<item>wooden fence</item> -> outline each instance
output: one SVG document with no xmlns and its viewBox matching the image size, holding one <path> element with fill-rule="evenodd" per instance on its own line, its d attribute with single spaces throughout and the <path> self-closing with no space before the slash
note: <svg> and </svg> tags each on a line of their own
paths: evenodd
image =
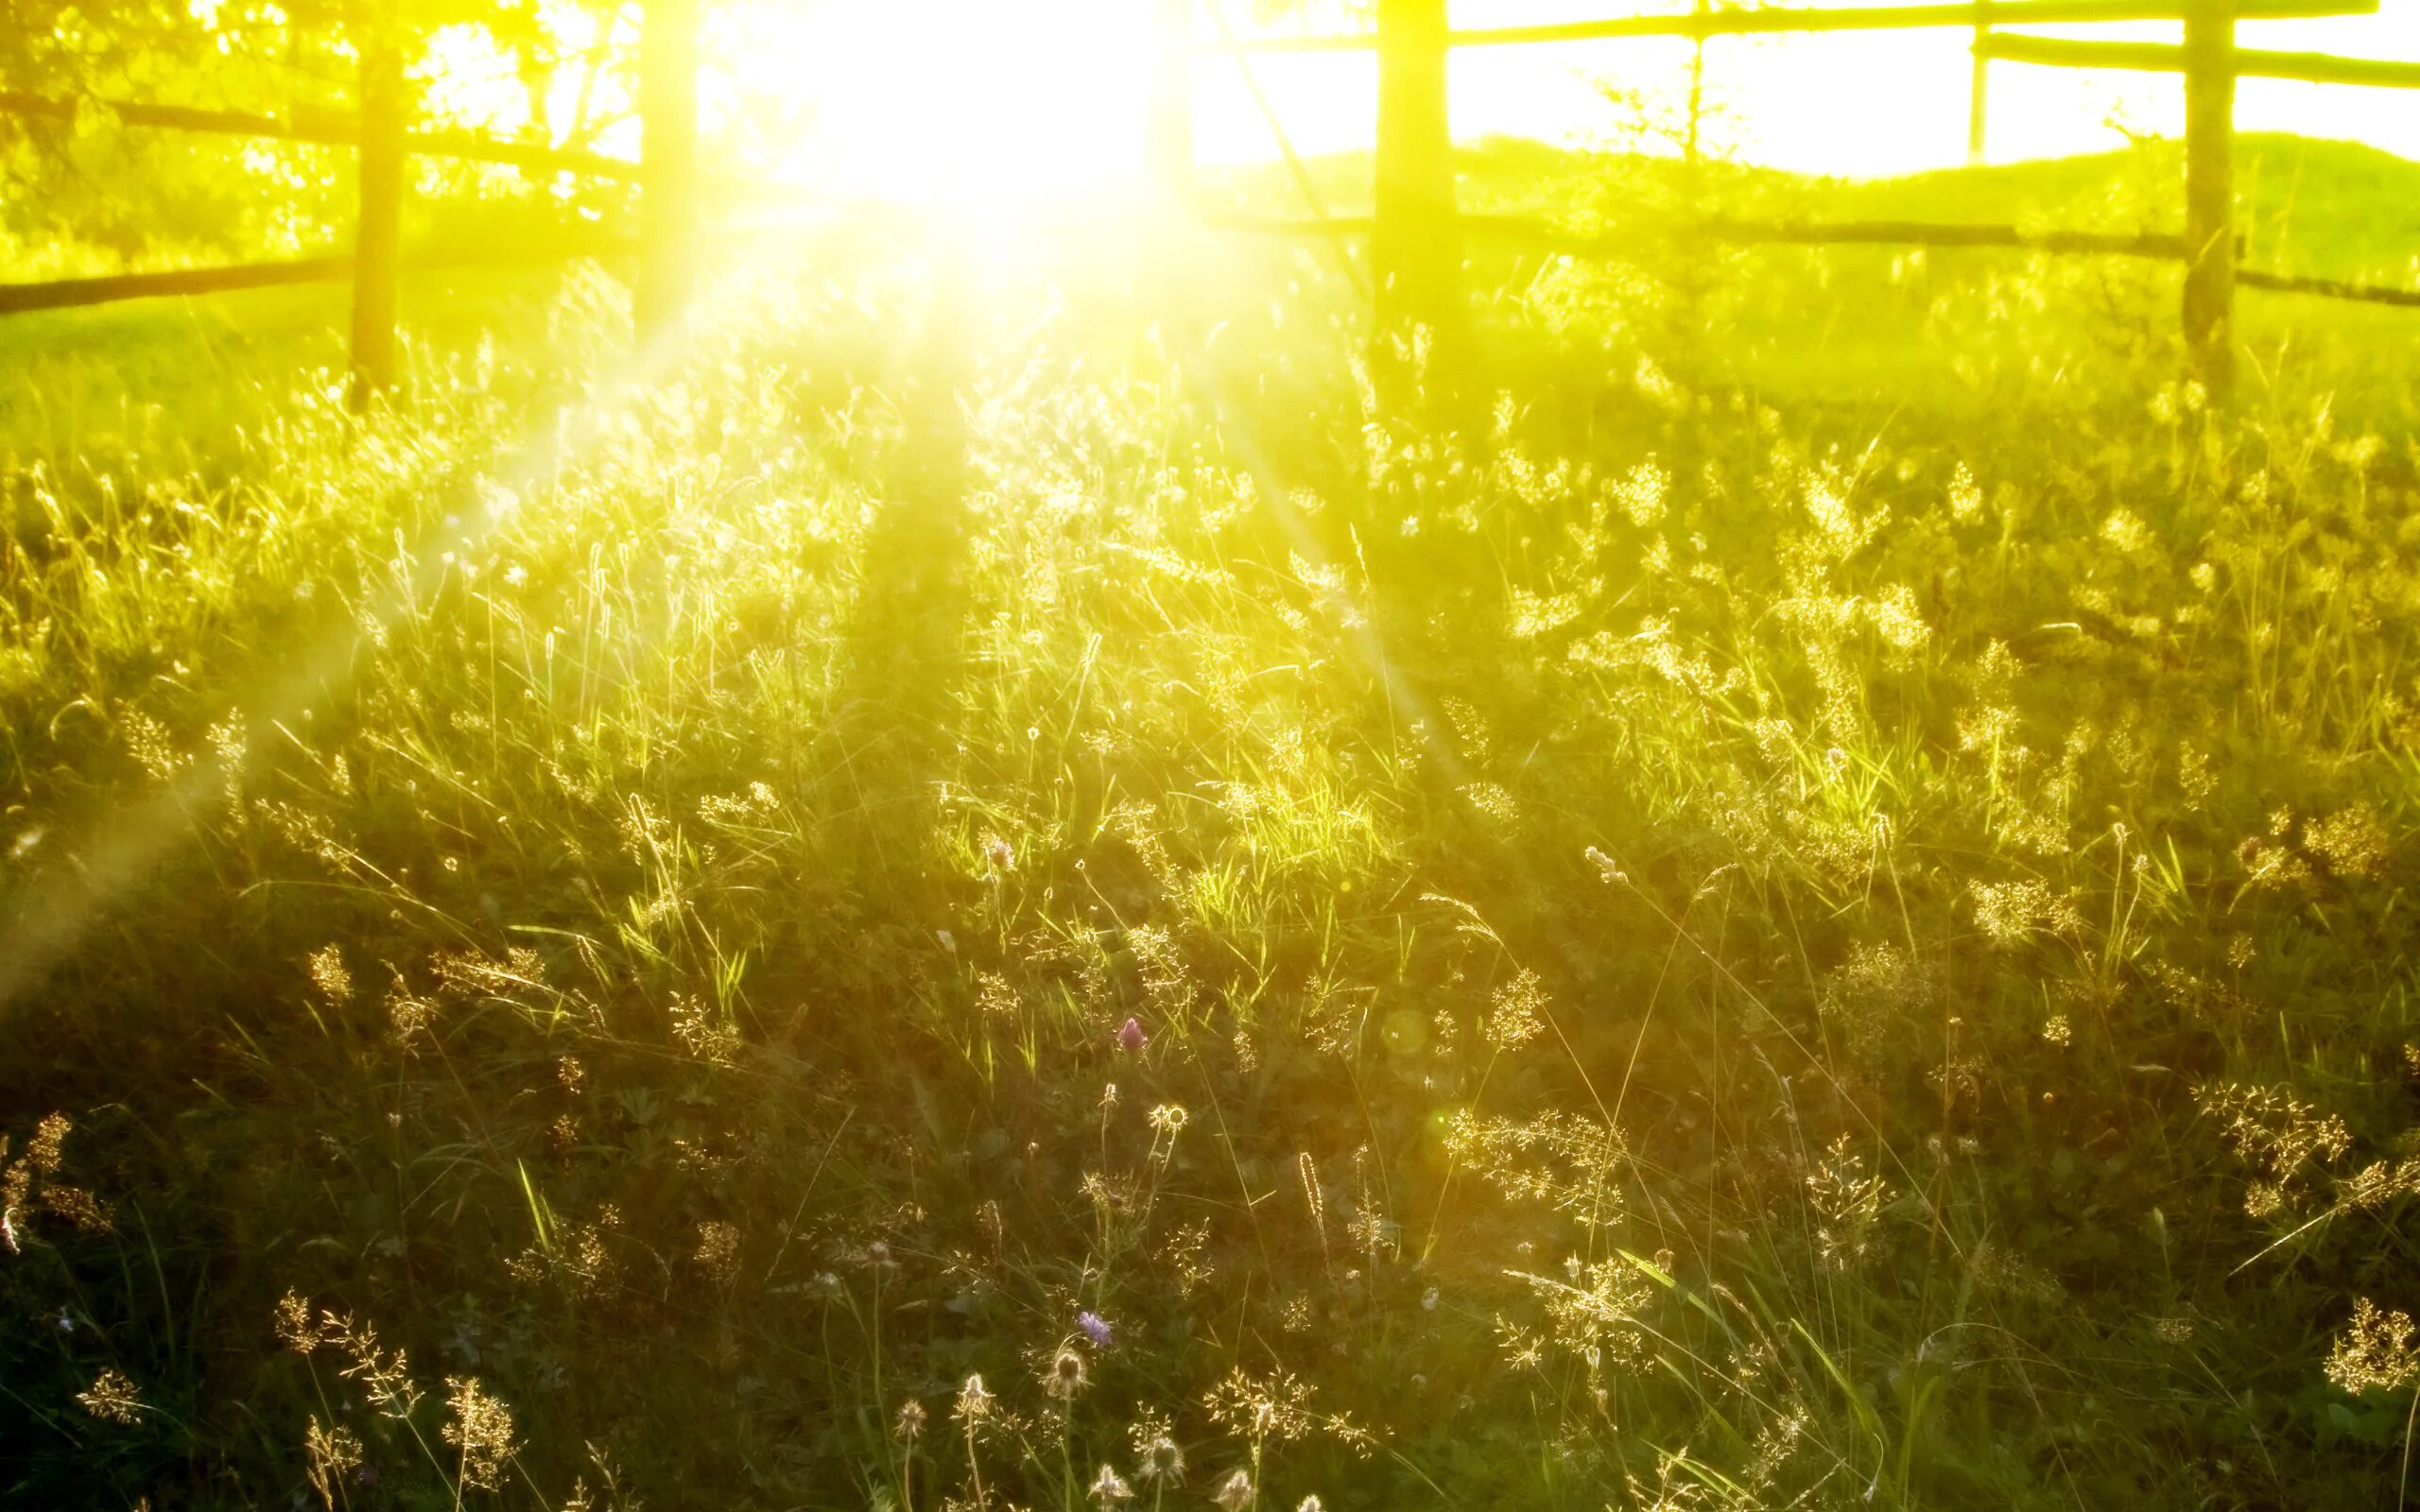
<svg viewBox="0 0 2420 1512">
<path fill-rule="evenodd" d="M 1583 251 L 1618 254 L 1619 247 L 1560 234 L 1541 222 L 1456 215 L 1452 197 L 1443 60 L 1455 48 L 1636 39 L 1769 35 L 1954 27 L 1972 28 L 1974 63 L 1968 154 L 1981 156 L 1987 64 L 1994 62 L 2162 71 L 2184 76 L 2187 119 L 2183 232 L 2129 237 L 2066 232 L 2026 232 L 2012 225 L 1871 222 L 1763 224 L 1707 218 L 1696 230 L 1712 240 L 1755 243 L 2025 247 L 2050 253 L 2152 257 L 2186 265 L 2181 318 L 2193 373 L 2221 396 L 2233 386 L 2233 294 L 2239 285 L 2420 307 L 2420 292 L 2240 268 L 2233 209 L 2234 93 L 2238 77 L 2399 88 L 2420 87 L 2420 64 L 2242 49 L 2234 43 L 2238 21 L 2376 13 L 2378 0 L 1990 0 L 1844 8 L 1785 6 L 1715 11 L 1703 2 L 1685 13 L 1463 30 L 1447 26 L 1444 0 L 1377 0 L 1377 29 L 1359 33 L 1238 38 L 1228 32 L 1197 44 L 1200 51 L 1231 56 L 1248 69 L 1252 55 L 1375 52 L 1380 75 L 1374 214 L 1367 221 L 1291 225 L 1225 220 L 1234 230 L 1368 235 L 1382 341 L 1391 326 L 1448 330 L 1462 320 L 1460 293 L 1438 277 L 1464 233 L 1511 237 Z M 1995 28 L 2014 25 L 2134 22 L 2182 21 L 2182 45 L 2103 43 L 2006 34 Z M 1421 185 L 1413 196 L 1389 186 Z"/>
<path fill-rule="evenodd" d="M 1325 215 L 1289 146 L 1286 155 L 1315 213 L 1311 221 L 1216 220 L 1231 230 L 1368 238 L 1380 346 L 1416 328 L 1449 342 L 1462 322 L 1461 249 L 1465 236 L 1508 238 L 1599 255 L 1621 249 L 1527 219 L 1462 215 L 1455 200 L 1445 60 L 1458 48 L 1677 38 L 1828 33 L 1931 27 L 1972 28 L 1975 63 L 1969 148 L 1979 155 L 1989 62 L 2180 73 L 2187 105 L 2183 231 L 2130 236 L 1970 223 L 1701 221 L 1698 233 L 1732 243 L 2024 247 L 2049 253 L 2146 257 L 2185 264 L 2182 324 L 2195 373 L 2216 393 L 2231 387 L 2233 291 L 2239 285 L 2420 307 L 2420 293 L 2240 268 L 2233 215 L 2232 164 L 2234 81 L 2244 77 L 2402 88 L 2420 87 L 2420 64 L 2237 48 L 2238 21 L 2375 13 L 2379 0 L 1972 0 L 1850 8 L 1789 5 L 1718 10 L 1706 0 L 1684 13 L 1486 28 L 1451 27 L 1444 0 L 1378 0 L 1374 32 L 1269 37 L 1195 37 L 1191 0 L 1153 0 L 1165 40 L 1150 129 L 1158 173 L 1178 198 L 1188 197 L 1193 165 L 1189 89 L 1193 57 L 1207 50 L 1248 63 L 1257 54 L 1375 53 L 1379 80 L 1373 215 L 1354 221 Z M 640 160 L 413 125 L 397 0 L 366 0 L 356 15 L 356 109 L 285 115 L 0 93 L 0 115 L 65 122 L 97 108 L 126 126 L 350 146 L 356 153 L 359 192 L 352 253 L 168 272 L 0 286 L 0 314 L 147 297 L 351 279 L 352 398 L 361 407 L 395 383 L 398 282 L 405 267 L 544 261 L 636 249 L 640 272 L 634 304 L 642 342 L 675 336 L 683 326 L 699 266 L 698 0 L 644 0 L 639 55 Z M 408 161 L 429 155 L 637 182 L 641 190 L 638 236 L 568 239 L 540 247 L 406 256 L 400 243 Z M 2182 45 L 2084 42 L 2004 33 L 2006 26 L 2181 20 Z"/>
<path fill-rule="evenodd" d="M 412 125 L 402 26 L 393 0 L 372 0 L 355 11 L 356 108 L 351 112 L 300 111 L 285 115 L 132 102 L 61 99 L 0 91 L 0 116 L 71 124 L 86 112 L 100 112 L 127 127 L 349 146 L 356 156 L 357 197 L 354 246 L 350 253 L 147 273 L 0 285 L 0 315 L 157 297 L 343 281 L 352 283 L 349 397 L 358 410 L 396 385 L 399 284 L 404 270 L 504 266 L 636 253 L 640 271 L 635 306 L 643 342 L 678 335 L 695 282 L 699 193 L 695 83 L 698 21 L 696 0 L 648 0 L 640 49 L 642 155 L 638 163 L 583 150 Z M 401 238 L 410 158 L 441 157 L 634 182 L 642 186 L 640 235 L 554 235 L 540 245 L 405 251 Z"/>
</svg>

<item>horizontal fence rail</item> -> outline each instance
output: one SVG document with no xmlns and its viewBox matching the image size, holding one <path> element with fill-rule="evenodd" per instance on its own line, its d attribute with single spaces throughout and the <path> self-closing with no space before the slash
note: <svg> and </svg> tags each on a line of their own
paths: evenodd
<svg viewBox="0 0 2420 1512">
<path fill-rule="evenodd" d="M 354 253 L 341 253 L 216 266 L 27 283 L 0 284 L 0 316 L 156 298 L 188 296 L 352 280 L 357 267 Z M 434 249 L 404 255 L 400 265 L 406 271 L 419 272 L 534 266 L 563 261 L 626 255 L 637 250 L 634 237 L 601 236 L 549 244 Z"/>
<path fill-rule="evenodd" d="M 1678 228 L 1679 233 L 1732 245 L 1828 246 L 1832 245 L 2005 249 L 2074 255 L 2118 256 L 2169 261 L 2186 260 L 2186 240 L 2177 234 L 2102 232 L 2028 228 L 2010 223 L 1933 222 L 1900 220 L 1760 220 L 1716 216 Z M 1464 215 L 1460 223 L 1469 235 L 1578 255 L 1617 257 L 1635 250 L 1636 241 L 1570 231 L 1531 216 Z M 1300 237 L 1369 235 L 1374 224 L 1370 216 L 1277 217 L 1221 215 L 1204 217 L 1213 229 L 1245 233 Z"/>
<path fill-rule="evenodd" d="M 1901 246 L 2014 249 L 2058 255 L 2114 256 L 2172 262 L 2189 261 L 2184 236 L 2159 232 L 2127 233 L 2033 229 L 2013 224 L 1876 220 L 1762 221 L 1720 217 L 1684 228 L 1680 233 L 1739 246 Z M 1623 258 L 1636 251 L 1635 241 L 1572 232 L 1530 216 L 1472 215 L 1461 217 L 1464 230 L 1475 236 L 1582 257 Z M 2245 287 L 2420 309 L 2420 291 L 2322 277 L 2286 274 L 2238 265 L 2234 279 Z M 1368 235 L 1374 224 L 1371 216 L 1292 217 L 1212 214 L 1201 218 L 1214 231 L 1301 239 Z M 2237 254 L 2246 249 L 2243 237 L 2237 236 Z"/>
<path fill-rule="evenodd" d="M 359 145 L 362 132 L 358 118 L 343 112 L 311 112 L 284 116 L 246 112 L 101 100 L 80 101 L 0 91 L 0 114 L 30 119 L 74 122 L 85 112 L 99 111 L 129 126 L 268 140 L 279 140 L 353 148 Z M 407 154 L 488 163 L 537 170 L 569 172 L 628 182 L 641 180 L 639 163 L 607 155 L 531 142 L 515 142 L 473 131 L 441 128 L 406 130 L 405 144 Z"/>
<path fill-rule="evenodd" d="M 2184 236 L 2166 233 L 2116 233 L 2022 227 L 2012 223 L 1956 223 L 1889 220 L 1770 221 L 1713 218 L 1697 227 L 1699 233 L 1714 240 L 1742 245 L 1893 245 L 1949 248 L 1999 248 L 2066 254 L 2182 260 L 2187 256 Z"/>
<path fill-rule="evenodd" d="M 2281 274 L 2238 266 L 2235 275 L 2237 282 L 2245 286 L 2278 292 L 2305 294 L 2356 301 L 2420 308 L 2420 290 L 2405 289 L 2325 278 Z"/>
<path fill-rule="evenodd" d="M 2187 14 L 2186 0 L 1968 0 L 1964 3 L 1835 7 L 1777 6 L 1754 9 L 1622 17 L 1604 20 L 1448 31 L 1445 43 L 1452 47 L 1535 44 L 1658 37 L 1702 40 L 1715 36 L 2181 20 Z M 1207 39 L 1195 43 L 1202 51 L 1278 54 L 1375 51 L 1375 32 Z M 2380 0 L 2240 0 L 2234 12 L 2238 20 L 2321 18 L 2377 13 Z"/>
<path fill-rule="evenodd" d="M 1974 44 L 1975 55 L 1990 60 L 2073 68 L 2182 73 L 2188 67 L 2183 47 L 2171 44 L 2099 42 L 2026 36 L 1986 35 Z M 2237 48 L 2231 54 L 2231 69 L 2238 77 L 2258 77 L 2314 83 L 2395 88 L 2420 88 L 2420 63 L 2332 56 L 2326 54 Z"/>
</svg>

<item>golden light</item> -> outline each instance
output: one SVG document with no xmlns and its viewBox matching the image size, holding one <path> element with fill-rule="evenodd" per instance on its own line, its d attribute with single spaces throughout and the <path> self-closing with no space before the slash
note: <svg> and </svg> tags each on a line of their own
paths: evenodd
<svg viewBox="0 0 2420 1512">
<path fill-rule="evenodd" d="M 1033 208 L 1136 185 L 1146 163 L 1145 128 L 1159 53 L 1150 6 L 1133 0 L 1058 0 L 1052 4 L 1008 5 L 993 0 L 766 0 L 732 13 L 733 81 L 737 98 L 795 103 L 797 141 L 772 146 L 771 170 L 787 180 L 839 194 L 980 212 Z"/>
<path fill-rule="evenodd" d="M 746 158 L 741 169 L 841 198 L 879 199 L 989 219 L 1135 194 L 1147 166 L 1146 125 L 1164 57 L 1150 0 L 735 0 L 709 8 L 713 60 L 702 84 L 710 129 L 728 127 Z M 1945 167 L 1964 161 L 1968 34 L 1953 29 L 1823 37 L 1720 39 L 1706 50 L 1707 142 L 1714 151 L 1775 167 L 1855 177 Z M 1467 51 L 1453 60 L 1453 127 L 1461 141 L 1505 133 L 1569 145 L 1657 147 L 1624 129 L 1634 113 L 1607 104 L 1607 87 L 1648 100 L 1651 114 L 1675 117 L 1686 94 L 1687 44 L 1652 41 Z M 1279 149 L 1263 104 L 1305 155 L 1367 150 L 1377 94 L 1372 58 L 1350 53 L 1254 58 L 1255 93 L 1232 59 L 1205 54 L 1190 71 L 1195 155 L 1205 164 L 1272 159 Z M 2173 136 L 2181 128 L 2181 92 L 2171 77 L 2000 66 L 1993 72 L 1990 146 L 1995 162 L 2111 149 L 2131 130 Z M 2420 154 L 2420 127 L 2395 93 L 2247 80 L 2239 92 L 2238 126 L 2354 138 Z M 461 118 L 510 132 L 528 122 L 527 96 L 486 35 L 459 26 L 436 38 L 433 102 Z M 2315 47 L 2364 56 L 2420 57 L 2420 17 L 2398 9 L 2370 17 L 2246 24 L 2246 44 Z M 1466 25 L 1602 15 L 1605 0 L 1469 0 L 1454 12 Z M 576 70 L 556 78 L 550 124 L 559 129 L 585 112 L 616 114 Z M 548 16 L 579 51 L 602 43 L 594 17 L 579 7 L 548 4 Z M 1841 81 L 1889 81 L 1887 104 L 1842 110 Z M 593 143 L 608 152 L 636 153 L 636 122 L 623 116 Z M 2173 42 L 2175 27 L 2153 23 L 2089 34 Z M 1198 6 L 1197 26 L 1211 31 L 1210 8 Z"/>
</svg>

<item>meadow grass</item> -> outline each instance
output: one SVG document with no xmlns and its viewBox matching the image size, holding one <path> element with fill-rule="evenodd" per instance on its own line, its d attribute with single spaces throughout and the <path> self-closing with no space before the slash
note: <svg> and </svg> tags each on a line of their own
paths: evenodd
<svg viewBox="0 0 2420 1512">
<path fill-rule="evenodd" d="M 2169 275 L 1993 255 L 1642 252 L 1614 267 L 1479 258 L 1493 399 L 1457 434 L 1400 421 L 1364 393 L 1351 291 L 1322 252 L 1115 240 L 973 263 L 944 249 L 857 244 L 732 274 L 689 353 L 632 374 L 619 288 L 594 269 L 431 300 L 407 400 L 364 424 L 339 404 L 325 298 L 101 314 L 10 327 L 0 619 L 9 934 L 0 966 L 0 1488 L 24 1505 L 1180 1507 L 2385 1506 L 2411 1438 L 2414 1029 L 2405 918 L 2419 722 L 2413 461 L 2399 318 L 2249 306 L 2250 391 L 2227 412 L 2172 380 Z"/>
</svg>

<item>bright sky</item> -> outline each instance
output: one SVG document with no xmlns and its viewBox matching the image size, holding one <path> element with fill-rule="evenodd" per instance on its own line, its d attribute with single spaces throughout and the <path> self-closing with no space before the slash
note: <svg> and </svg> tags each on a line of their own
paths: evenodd
<svg viewBox="0 0 2420 1512">
<path fill-rule="evenodd" d="M 1018 196 L 1096 185 L 1138 169 L 1152 57 L 1148 0 L 746 0 L 723 21 L 748 91 L 786 95 L 813 124 L 805 143 L 789 153 L 799 177 L 903 198 Z M 1965 158 L 1969 77 L 1966 30 L 1943 29 L 1794 38 L 1726 37 L 1707 43 L 1708 102 L 1722 113 L 1709 138 L 1747 161 L 1808 171 L 1871 177 L 1956 164 Z M 1674 39 L 1462 50 L 1453 61 L 1454 129 L 1461 138 L 1507 132 L 1574 144 L 1613 139 L 1625 117 L 1600 96 L 1603 82 L 1673 98 L 1683 87 L 1688 44 Z M 2137 133 L 2179 134 L 2183 86 L 2174 77 L 1994 64 L 1990 82 L 1989 155 L 1995 161 L 2104 150 L 2123 144 L 2116 122 Z M 2246 79 L 2239 88 L 2238 128 L 2358 139 L 2420 160 L 2420 93 Z M 1299 149 L 1312 153 L 1369 146 L 1374 111 L 1374 61 L 1366 55 L 1260 56 L 1253 65 Z M 2241 25 L 2242 44 L 2420 60 L 2420 0 L 2384 0 L 2380 15 Z M 1231 60 L 1206 58 L 1196 67 L 1196 146 L 1205 161 L 1270 156 L 1273 139 Z M 1453 20 L 1463 26 L 1583 19 L 1659 7 L 1656 0 L 1459 0 Z M 2174 41 L 2174 24 L 2036 29 L 2046 34 Z"/>
</svg>

